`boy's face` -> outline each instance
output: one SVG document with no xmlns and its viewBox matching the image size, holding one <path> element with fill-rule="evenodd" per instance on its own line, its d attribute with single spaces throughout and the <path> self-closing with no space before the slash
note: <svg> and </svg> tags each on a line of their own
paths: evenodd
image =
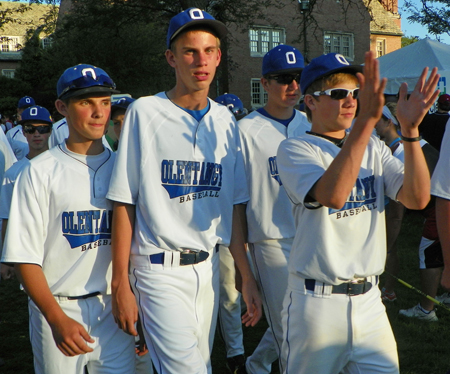
<svg viewBox="0 0 450 374">
<path fill-rule="evenodd" d="M 48 148 L 48 140 L 51 134 L 52 126 L 47 123 L 31 122 L 27 122 L 22 125 L 22 130 L 24 135 L 27 140 L 30 149 L 36 151 L 40 151 L 43 149 Z"/>
<path fill-rule="evenodd" d="M 172 48 L 166 51 L 166 58 L 169 64 L 175 69 L 177 81 L 177 85 L 181 87 L 187 93 L 208 89 L 213 79 L 221 58 L 221 52 L 219 47 L 217 38 L 212 34 L 206 31 L 200 30 L 193 30 L 184 33 L 177 37 L 173 43 Z"/>
<path fill-rule="evenodd" d="M 116 110 L 114 113 L 114 114 L 111 119 L 113 122 L 114 128 L 114 132 L 119 140 L 120 138 L 120 136 L 124 118 L 125 114 L 125 110 Z"/>
<path fill-rule="evenodd" d="M 305 103 L 310 108 L 312 117 L 312 131 L 331 136 L 338 137 L 343 136 L 343 132 L 351 127 L 352 122 L 355 116 L 357 108 L 357 101 L 351 94 L 341 100 L 335 100 L 327 95 L 316 96 L 308 95 L 305 98 Z M 356 82 L 349 79 L 331 86 L 327 86 L 321 91 L 323 91 L 333 88 L 342 88 L 352 90 L 357 87 Z"/>
<path fill-rule="evenodd" d="M 296 74 L 277 74 L 269 77 L 269 79 L 262 77 L 261 82 L 264 88 L 268 94 L 268 101 L 280 107 L 294 107 L 298 102 L 300 98 L 301 94 L 300 85 L 294 78 L 290 84 L 283 84 L 278 82 L 275 78 L 281 75 L 291 76 L 291 78 L 299 76 Z"/>
<path fill-rule="evenodd" d="M 68 124 L 70 137 L 77 142 L 83 142 L 101 139 L 104 134 L 109 121 L 111 108 L 111 97 L 102 93 L 94 94 L 89 94 L 70 98 L 67 104 L 60 100 L 57 100 L 57 107 L 59 112 L 66 117 Z"/>
</svg>

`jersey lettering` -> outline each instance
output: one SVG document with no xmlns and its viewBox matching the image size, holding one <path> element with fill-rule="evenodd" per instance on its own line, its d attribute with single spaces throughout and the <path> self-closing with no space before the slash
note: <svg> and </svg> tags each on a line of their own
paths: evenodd
<svg viewBox="0 0 450 374">
<path fill-rule="evenodd" d="M 63 235 L 68 241 L 72 249 L 73 248 L 77 248 L 87 244 L 97 242 L 100 240 L 106 240 L 110 241 L 111 237 L 112 214 L 112 210 L 91 210 L 87 211 L 75 211 L 63 212 L 62 217 L 62 231 Z"/>
<path fill-rule="evenodd" d="M 171 199 L 190 194 L 205 191 L 220 191 L 222 184 L 222 165 L 211 162 L 203 162 L 179 160 L 163 160 L 161 166 L 161 183 L 168 193 Z"/>
<path fill-rule="evenodd" d="M 277 165 L 276 156 L 273 156 L 268 159 L 269 166 L 269 170 L 272 178 L 276 180 L 279 184 L 281 187 L 282 183 L 282 182 L 279 176 Z"/>
<path fill-rule="evenodd" d="M 372 210 L 377 208 L 377 200 L 376 202 L 377 195 L 375 189 L 375 178 L 373 175 L 365 178 L 358 178 L 343 208 L 337 210 L 329 208 L 329 214 L 336 214 L 336 218 L 338 219 L 347 217 L 357 215 L 363 212 Z"/>
</svg>

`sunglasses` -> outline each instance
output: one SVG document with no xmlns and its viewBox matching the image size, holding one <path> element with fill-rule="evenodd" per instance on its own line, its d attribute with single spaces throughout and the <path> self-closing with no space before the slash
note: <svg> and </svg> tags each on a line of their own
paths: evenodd
<svg viewBox="0 0 450 374">
<path fill-rule="evenodd" d="M 72 81 L 70 85 L 68 86 L 61 92 L 60 97 L 69 91 L 73 89 L 78 89 L 90 87 L 95 86 L 103 86 L 107 88 L 113 89 L 117 88 L 115 84 L 109 76 L 100 75 L 95 78 L 89 75 L 85 75 Z"/>
<path fill-rule="evenodd" d="M 23 127 L 23 131 L 28 134 L 34 134 L 36 130 L 37 130 L 39 134 L 45 134 L 50 132 L 51 130 L 51 126 L 47 125 L 31 126 L 33 125 L 26 125 L 24 126 Z"/>
<path fill-rule="evenodd" d="M 272 79 L 276 81 L 278 83 L 283 85 L 287 85 L 291 84 L 294 80 L 298 83 L 300 82 L 300 74 L 279 74 L 277 75 L 269 76 L 268 79 Z"/>
<path fill-rule="evenodd" d="M 351 94 L 354 99 L 357 99 L 359 94 L 359 88 L 352 89 L 338 88 L 333 88 L 323 91 L 317 91 L 313 93 L 313 96 L 320 96 L 325 95 L 330 96 L 331 99 L 335 100 L 339 100 L 343 99 L 347 97 Z"/>
</svg>

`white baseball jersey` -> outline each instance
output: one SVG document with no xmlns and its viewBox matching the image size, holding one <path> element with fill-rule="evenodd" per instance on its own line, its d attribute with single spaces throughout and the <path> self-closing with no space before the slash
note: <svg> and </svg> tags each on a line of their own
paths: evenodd
<svg viewBox="0 0 450 374">
<path fill-rule="evenodd" d="M 248 186 L 251 197 L 247 205 L 248 242 L 253 243 L 263 240 L 272 239 L 292 238 L 295 234 L 295 228 L 292 210 L 293 206 L 284 189 L 278 173 L 276 156 L 279 144 L 285 139 L 304 134 L 311 126 L 302 112 L 295 110 L 295 116 L 287 127 L 275 120 L 271 119 L 256 111 L 253 112 L 238 122 L 240 132 L 242 149 Z"/>
<path fill-rule="evenodd" d="M 5 172 L 1 189 L 0 200 L 0 219 L 8 219 L 9 215 L 11 202 L 14 186 L 17 179 L 22 170 L 31 162 L 27 157 L 25 157 L 19 161 L 15 163 Z"/>
<path fill-rule="evenodd" d="M 230 243 L 233 205 L 248 201 L 248 196 L 237 126 L 231 113 L 227 108 L 209 100 L 210 109 L 199 122 L 168 99 L 165 93 L 160 93 L 155 96 L 140 98 L 129 106 L 120 139 L 117 159 L 107 197 L 112 200 L 130 204 L 136 204 L 136 218 L 133 242 L 131 249 L 132 254 L 148 255 L 166 250 L 211 250 L 217 243 L 226 245 Z"/>
<path fill-rule="evenodd" d="M 0 136 L 1 150 L 4 159 L 8 161 L 6 169 L 8 169 L 12 163 L 16 162 L 17 160 L 16 156 L 15 156 L 7 137 L 4 133 L 0 131 Z"/>
<path fill-rule="evenodd" d="M 111 264 L 111 233 L 112 203 L 105 198 L 114 162 L 114 155 L 109 149 L 96 156 L 83 156 L 70 152 L 64 143 L 34 158 L 22 172 L 17 180 L 12 199 L 4 251 L 2 261 L 10 263 L 28 263 L 41 265 L 51 291 L 54 295 L 69 296 L 77 296 L 97 292 L 104 294 L 110 293 Z"/>
<path fill-rule="evenodd" d="M 52 148 L 57 145 L 61 143 L 66 139 L 68 138 L 69 134 L 69 130 L 67 122 L 65 118 L 64 118 L 59 121 L 53 124 L 52 128 L 52 132 L 49 138 L 49 148 Z M 111 150 L 111 148 L 108 142 L 105 137 L 104 135 L 102 138 L 102 142 L 105 148 Z"/>
<path fill-rule="evenodd" d="M 442 142 L 439 159 L 431 179 L 431 195 L 433 195 L 445 199 L 450 200 L 450 133 L 449 129 L 450 123 L 450 119 L 446 125 L 446 130 Z"/>
<path fill-rule="evenodd" d="M 5 134 L 18 161 L 24 157 L 28 154 L 29 150 L 28 142 L 26 138 L 23 134 L 22 127 L 21 125 L 17 125 Z"/>
<path fill-rule="evenodd" d="M 305 200 L 312 187 L 323 174 L 341 149 L 330 141 L 321 137 L 307 134 L 294 139 L 287 139 L 281 143 L 277 157 L 280 176 L 287 193 L 295 205 L 294 212 L 297 230 L 291 252 L 289 271 L 305 279 L 313 279 L 330 284 L 339 284 L 346 280 L 380 274 L 384 271 L 386 252 L 386 241 L 384 207 L 384 194 L 394 200 L 403 182 L 403 164 L 391 154 L 390 149 L 376 137 L 372 136 L 366 149 L 356 183 L 343 208 L 338 210 L 324 207 L 317 203 L 307 204 Z"/>
</svg>

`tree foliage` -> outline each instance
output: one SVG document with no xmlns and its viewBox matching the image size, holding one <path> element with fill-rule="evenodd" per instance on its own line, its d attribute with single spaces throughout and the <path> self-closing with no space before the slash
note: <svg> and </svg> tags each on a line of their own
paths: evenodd
<svg viewBox="0 0 450 374">
<path fill-rule="evenodd" d="M 420 5 L 417 6 L 410 0 L 405 1 L 405 7 L 413 14 L 407 18 L 412 22 L 417 22 L 424 26 L 426 26 L 431 35 L 435 35 L 438 40 L 440 35 L 445 34 L 450 35 L 450 0 L 420 0 Z"/>
<path fill-rule="evenodd" d="M 248 0 L 244 2 L 240 0 L 181 0 L 175 1 L 165 0 L 74 0 L 70 12 L 57 22 L 50 14 L 43 29 L 31 33 L 23 51 L 23 60 L 16 74 L 18 78 L 31 83 L 34 92 L 29 94 L 40 96 L 49 105 L 55 99 L 56 80 L 66 68 L 81 63 L 89 63 L 100 67 L 107 71 L 116 83 L 119 90 L 124 93 L 129 93 L 136 97 L 152 94 L 168 88 L 174 83 L 174 75 L 165 58 L 167 28 L 170 18 L 184 9 L 191 7 L 198 7 L 207 11 L 226 24 L 232 24 L 245 27 L 253 20 L 263 17 L 263 11 L 266 6 L 277 4 L 277 0 Z M 57 25 L 52 37 L 53 42 L 50 48 L 42 49 L 38 42 L 40 33 L 49 31 Z M 58 4 L 57 0 L 33 0 L 34 3 L 47 3 Z M 219 78 L 224 76 L 226 68 L 218 72 Z"/>
<path fill-rule="evenodd" d="M 402 48 L 414 43 L 420 40 L 417 36 L 403 36 L 401 40 L 401 46 Z"/>
</svg>

